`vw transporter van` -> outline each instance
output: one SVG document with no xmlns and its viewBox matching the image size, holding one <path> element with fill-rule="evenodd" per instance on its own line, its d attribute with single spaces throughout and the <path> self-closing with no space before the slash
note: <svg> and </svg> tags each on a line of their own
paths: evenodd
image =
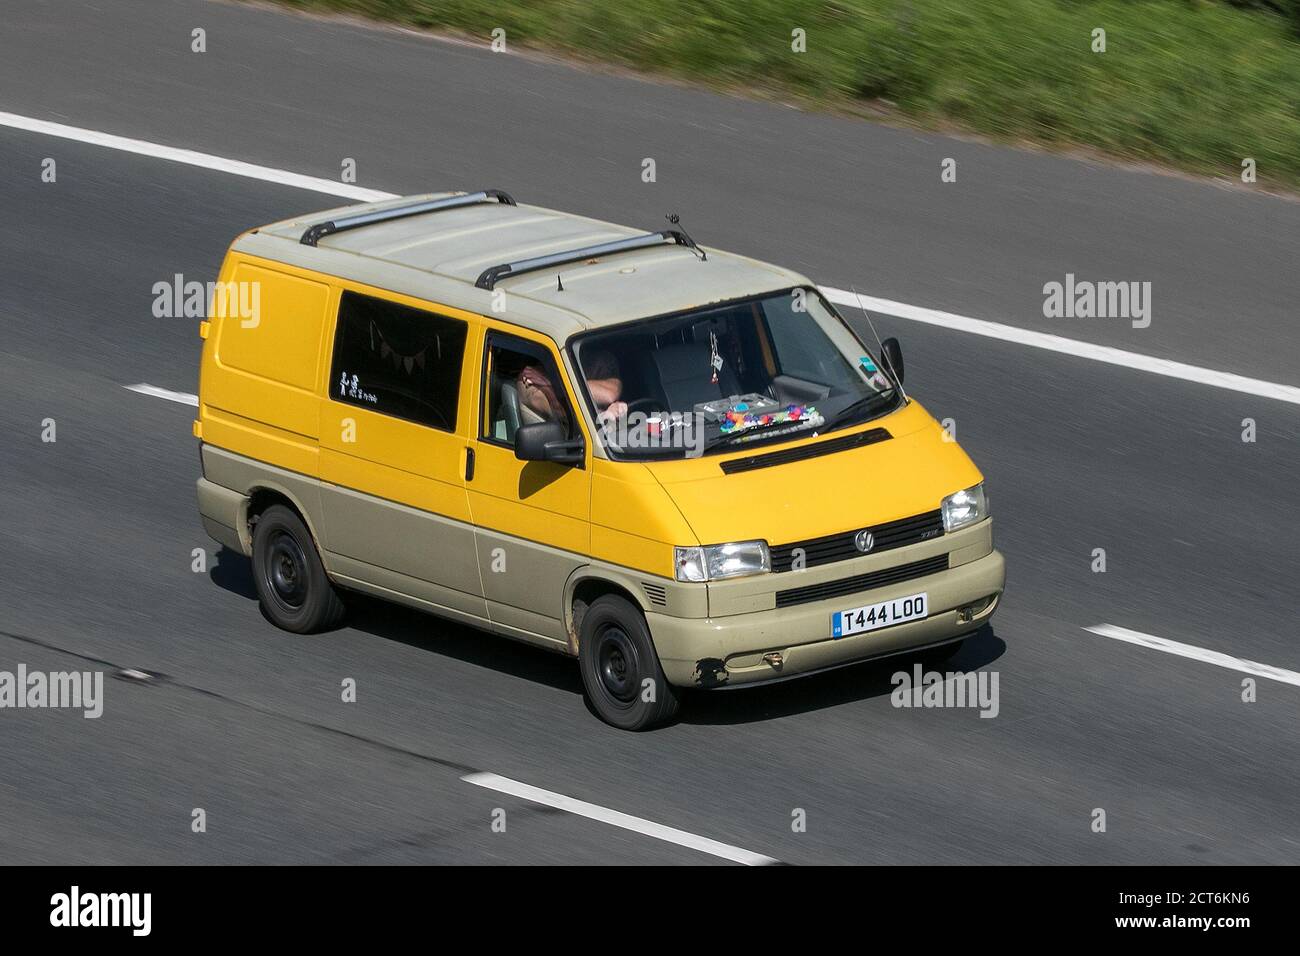
<svg viewBox="0 0 1300 956">
<path fill-rule="evenodd" d="M 263 613 L 279 627 L 304 634 L 338 624 L 351 592 L 363 592 L 575 657 L 592 707 L 610 725 L 639 730 L 671 719 L 686 688 L 724 688 L 774 681 L 882 656 L 954 646 L 992 616 L 1005 584 L 980 471 L 904 387 L 902 353 L 894 338 L 870 349 L 804 275 L 700 245 L 678 227 L 648 233 L 516 202 L 503 191 L 406 197 L 338 209 L 254 229 L 236 238 L 224 262 L 203 337 L 196 436 L 202 445 L 198 500 L 204 528 L 219 543 L 249 556 Z M 223 308 L 226 302 L 256 302 L 253 311 Z"/>
</svg>

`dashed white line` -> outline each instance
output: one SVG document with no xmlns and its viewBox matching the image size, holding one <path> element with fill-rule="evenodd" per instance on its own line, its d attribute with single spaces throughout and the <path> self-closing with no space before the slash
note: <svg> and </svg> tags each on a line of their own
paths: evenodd
<svg viewBox="0 0 1300 956">
<path fill-rule="evenodd" d="M 1300 673 L 1228 655 L 1204 648 L 1174 641 L 1108 624 L 1084 628 L 1091 633 L 1150 648 L 1268 679 L 1300 687 Z"/>
<path fill-rule="evenodd" d="M 143 383 L 132 385 L 126 385 L 122 387 L 134 392 L 194 407 L 198 405 L 197 395 L 173 391 Z"/>
<path fill-rule="evenodd" d="M 624 829 L 745 865 L 774 865 L 779 860 L 687 832 L 532 786 L 492 773 L 474 773 L 461 777 L 465 782 L 548 806 Z"/>
<path fill-rule="evenodd" d="M 1009 325 L 874 297 L 861 296 L 860 304 L 867 309 L 909 320 L 1195 383 L 1300 405 L 1300 387 L 1266 381 L 1049 334 Z M 399 194 L 375 190 L 203 153 L 0 111 L 0 125 L 274 183 L 362 201 L 374 201 L 396 198 Z M 835 304 L 859 307 L 859 297 L 848 291 L 826 286 L 822 290 Z"/>
</svg>

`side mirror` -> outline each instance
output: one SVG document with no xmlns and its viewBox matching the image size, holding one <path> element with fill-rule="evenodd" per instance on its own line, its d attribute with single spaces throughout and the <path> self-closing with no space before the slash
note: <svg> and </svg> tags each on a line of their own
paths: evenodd
<svg viewBox="0 0 1300 956">
<path fill-rule="evenodd" d="M 882 360 L 886 367 L 897 383 L 902 384 L 904 377 L 904 362 L 900 344 L 897 338 L 891 337 L 884 340 L 881 344 Z"/>
<path fill-rule="evenodd" d="M 515 434 L 515 457 L 524 461 L 543 461 L 568 465 L 581 464 L 584 459 L 585 446 L 582 438 L 568 439 L 565 427 L 556 421 L 546 421 L 519 426 Z"/>
</svg>

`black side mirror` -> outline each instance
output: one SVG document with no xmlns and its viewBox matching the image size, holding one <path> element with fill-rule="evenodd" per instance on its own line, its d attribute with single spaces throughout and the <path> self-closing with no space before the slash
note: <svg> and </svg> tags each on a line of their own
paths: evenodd
<svg viewBox="0 0 1300 956">
<path fill-rule="evenodd" d="M 897 338 L 891 337 L 884 340 L 881 344 L 882 360 L 888 371 L 898 384 L 902 384 L 904 377 L 904 362 L 900 344 Z"/>
<path fill-rule="evenodd" d="M 582 438 L 568 439 L 565 427 L 556 421 L 546 421 L 519 426 L 515 434 L 515 454 L 517 459 L 525 461 L 543 461 L 568 465 L 581 464 L 584 459 L 585 445 Z"/>
</svg>

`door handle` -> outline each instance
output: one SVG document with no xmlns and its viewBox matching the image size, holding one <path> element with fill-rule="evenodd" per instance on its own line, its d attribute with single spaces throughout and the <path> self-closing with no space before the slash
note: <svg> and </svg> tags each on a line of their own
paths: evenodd
<svg viewBox="0 0 1300 956">
<path fill-rule="evenodd" d="M 475 462 L 475 453 L 473 448 L 466 447 L 465 470 L 465 481 L 473 481 Z"/>
</svg>

